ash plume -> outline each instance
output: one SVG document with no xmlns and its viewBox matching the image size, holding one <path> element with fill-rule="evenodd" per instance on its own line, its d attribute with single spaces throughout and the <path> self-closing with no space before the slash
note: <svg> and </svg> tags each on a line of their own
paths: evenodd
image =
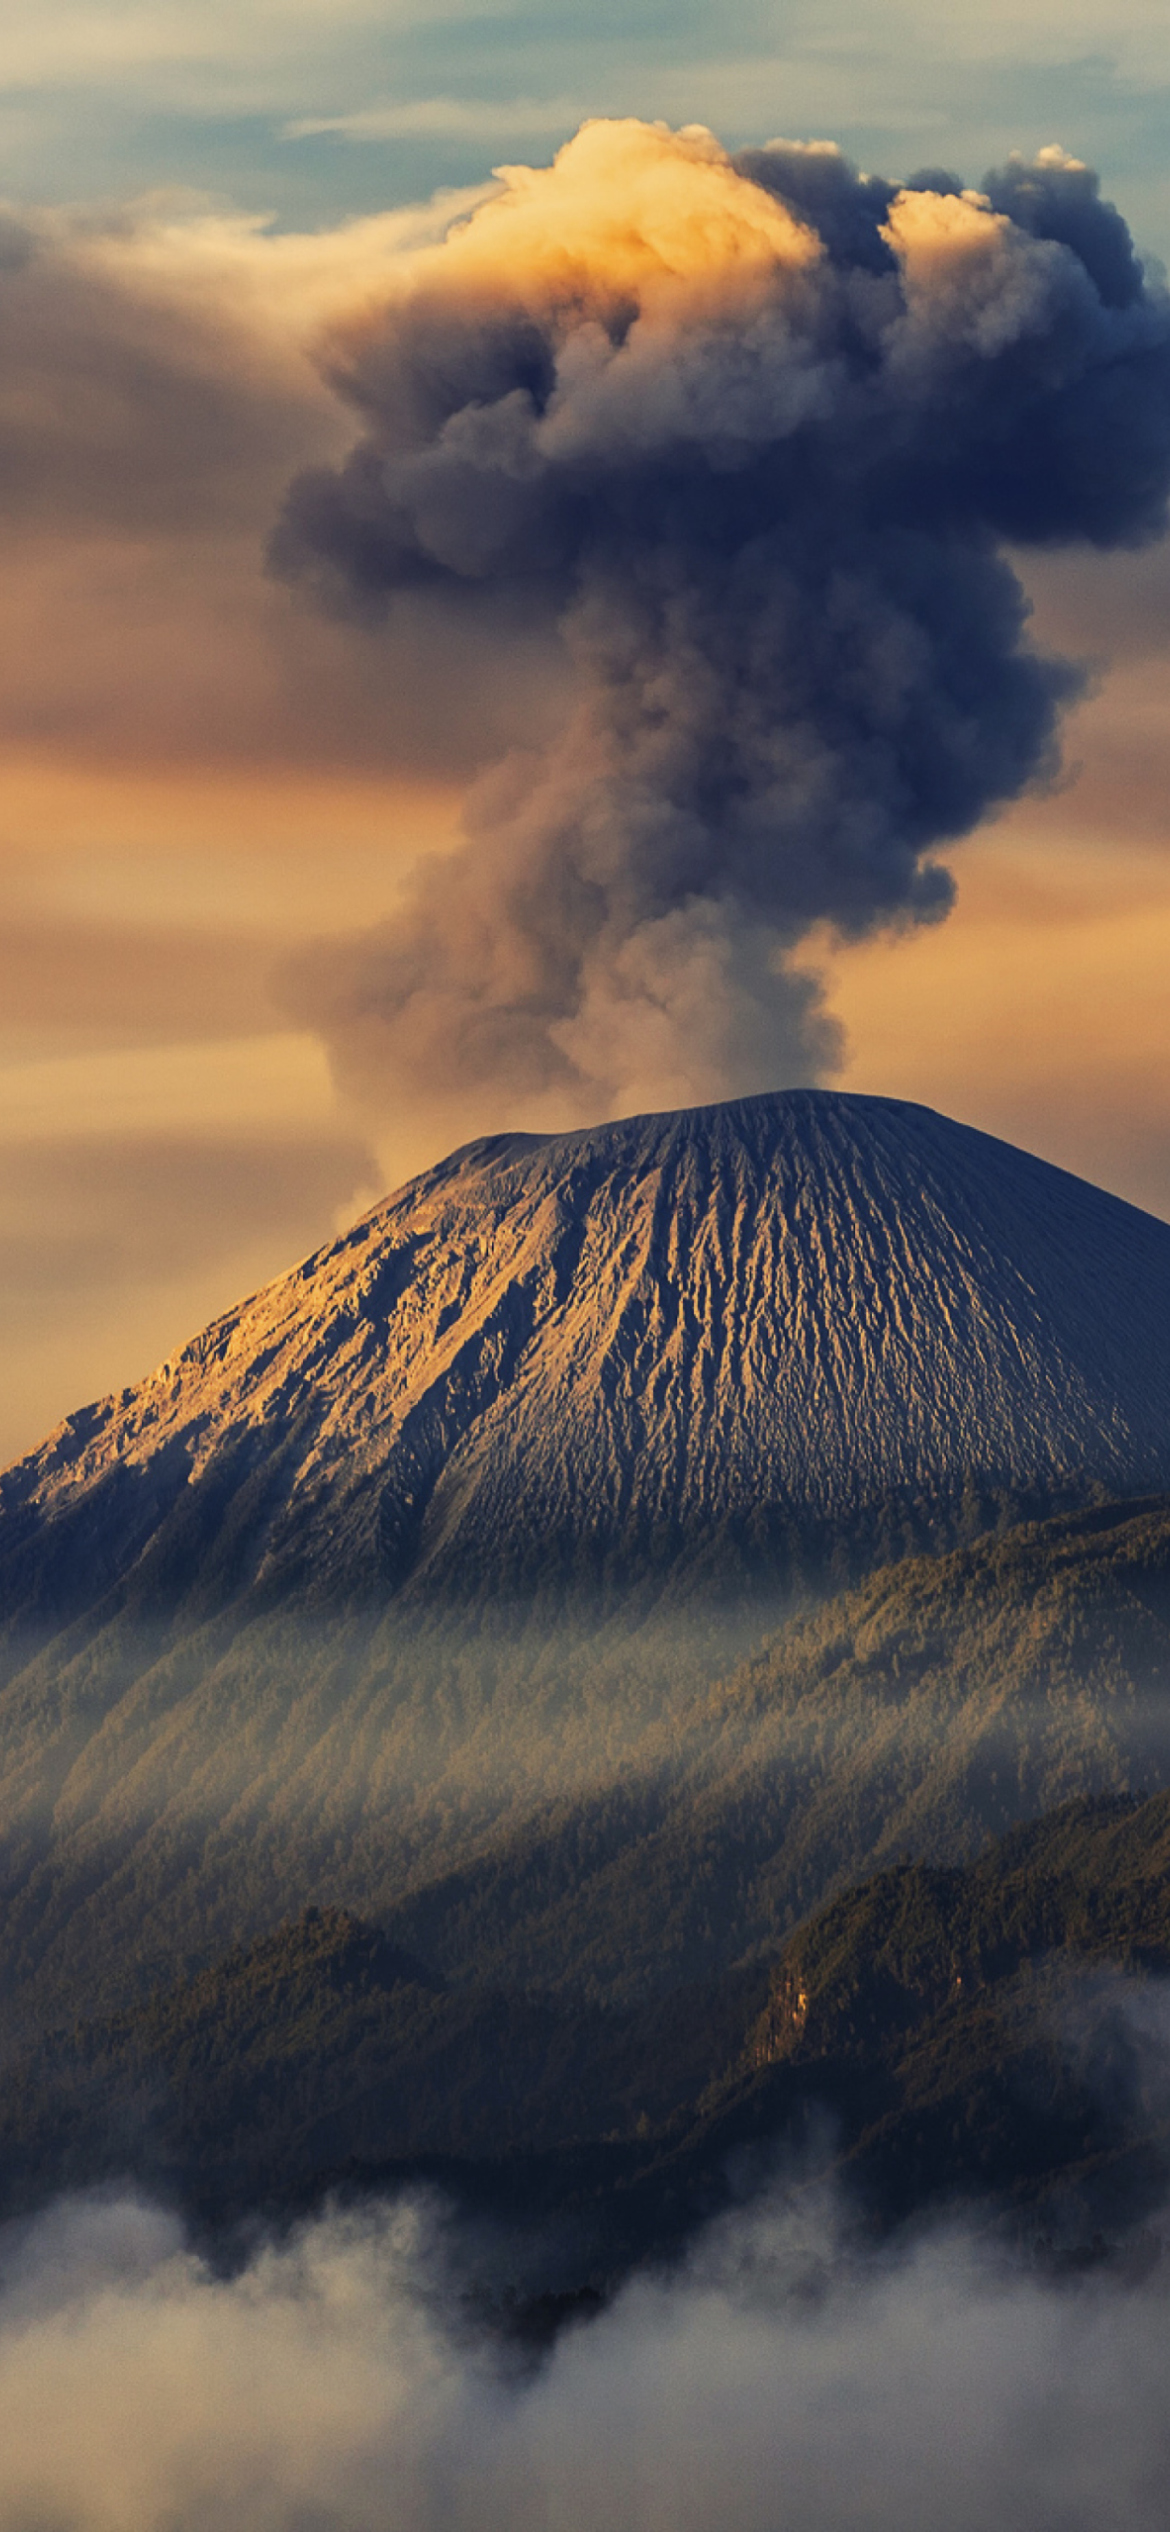
<svg viewBox="0 0 1170 2532">
<path fill-rule="evenodd" d="M 304 960 L 293 985 L 301 1013 L 327 1032 L 342 1076 L 374 1102 L 449 1103 L 464 1122 L 550 1124 L 814 1077 L 833 1061 L 836 1033 L 792 955 L 819 923 L 852 935 L 945 914 L 953 885 L 930 853 L 1056 770 L 1059 710 L 1080 691 L 1079 671 L 1029 645 L 1025 595 L 1003 548 L 1076 541 L 1133 546 L 1162 532 L 1170 483 L 1170 306 L 1089 170 L 1055 150 L 1012 164 L 975 193 L 934 172 L 901 186 L 857 174 L 833 147 L 774 144 L 729 157 L 705 129 L 589 123 L 547 169 L 505 168 L 498 193 L 404 263 L 390 294 L 330 341 L 330 378 L 361 419 L 361 435 L 344 466 L 305 473 L 292 486 L 272 547 L 273 567 L 332 607 L 373 621 L 437 605 L 487 643 L 535 624 L 565 661 L 567 705 L 559 728 L 490 768 L 472 789 L 455 858 L 421 868 L 402 912 L 379 932 Z"/>
</svg>

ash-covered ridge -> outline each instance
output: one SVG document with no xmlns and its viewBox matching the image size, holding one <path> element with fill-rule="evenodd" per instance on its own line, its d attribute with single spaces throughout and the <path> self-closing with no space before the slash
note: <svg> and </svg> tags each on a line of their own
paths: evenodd
<svg viewBox="0 0 1170 2532">
<path fill-rule="evenodd" d="M 215 1323 L 141 1385 L 75 1416 L 0 1482 L 0 1558 L 10 1613 L 44 1593 L 36 1542 L 61 1526 L 86 1543 L 74 1579 L 97 1557 L 106 1578 L 141 1554 L 194 1489 L 213 1508 L 217 1555 L 230 1536 L 234 1589 L 294 1581 L 399 1591 L 469 1579 L 517 1589 L 538 1572 L 609 1569 L 683 1552 L 752 1522 L 845 1523 L 889 1498 L 951 1499 L 971 1480 L 1051 1492 L 1170 1483 L 1170 1227 L 1036 1158 L 911 1103 L 802 1089 L 551 1136 L 506 1135 L 470 1145 L 381 1203 L 351 1230 Z"/>
</svg>

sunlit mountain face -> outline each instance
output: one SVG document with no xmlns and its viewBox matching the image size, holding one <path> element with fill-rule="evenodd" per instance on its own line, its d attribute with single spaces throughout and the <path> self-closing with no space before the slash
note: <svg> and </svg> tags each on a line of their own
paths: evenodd
<svg viewBox="0 0 1170 2532">
<path fill-rule="evenodd" d="M 901 1102 L 795 1091 L 549 1137 L 510 1135 L 471 1145 L 379 1206 L 350 1232 L 214 1324 L 140 1387 L 81 1412 L 3 1480 L 9 1624 L 153 1569 L 181 1530 L 191 1543 L 174 1569 L 174 1589 L 234 1600 L 296 1587 L 323 1601 L 418 1605 L 466 1589 L 491 1598 L 739 1559 L 777 1580 L 792 1542 L 888 1519 L 892 1503 L 928 1524 L 982 1489 L 1014 1490 L 1037 1505 L 1100 1486 L 1126 1490 L 1170 1479 L 1170 1371 L 1160 1341 L 1170 1283 L 1170 1229 L 1013 1148 Z"/>
</svg>

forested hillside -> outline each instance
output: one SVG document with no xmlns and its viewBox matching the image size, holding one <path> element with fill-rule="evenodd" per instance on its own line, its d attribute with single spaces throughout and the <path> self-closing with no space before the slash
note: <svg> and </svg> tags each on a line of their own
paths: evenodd
<svg viewBox="0 0 1170 2532">
<path fill-rule="evenodd" d="M 1147 1792 L 1170 1781 L 1170 1502 L 1161 1497 L 1019 1526 L 943 1556 L 907 1558 L 767 1630 L 750 1606 L 583 1624 L 353 1622 L 312 1632 L 276 1614 L 224 1645 L 211 1622 L 145 1674 L 112 1714 L 103 1711 L 103 1674 L 88 1644 L 57 1672 L 37 1664 L 0 1704 L 9 1757 L 4 1777 L 4 1985 L 15 2022 L 124 2003 L 314 1904 L 376 1921 L 447 1976 L 615 2001 L 663 1993 L 775 1944 L 831 1891 L 895 1858 L 960 1861 L 1009 1824 L 1079 1793 Z"/>
<path fill-rule="evenodd" d="M 1170 1798 L 1075 1802 L 994 1842 L 966 1869 L 900 1865 L 857 1886 L 811 1916 L 775 1953 L 638 2009 L 592 2006 L 467 1979 L 456 1986 L 344 1913 L 310 1913 L 126 2011 L 47 2033 L 0 2073 L 0 2208 L 31 2207 L 60 2187 L 133 2173 L 220 2227 L 251 2210 L 295 2210 L 327 2191 L 430 2178 L 489 2213 L 570 2222 L 568 2265 L 578 2283 L 601 2283 L 652 2244 L 666 2247 L 745 2178 L 787 2152 L 849 2182 L 869 2220 L 882 2224 L 967 2195 L 1072 2243 L 1133 2222 L 1157 2195 L 1170 2168 L 1170 2025 L 1162 1982 L 1170 1971 Z"/>
</svg>

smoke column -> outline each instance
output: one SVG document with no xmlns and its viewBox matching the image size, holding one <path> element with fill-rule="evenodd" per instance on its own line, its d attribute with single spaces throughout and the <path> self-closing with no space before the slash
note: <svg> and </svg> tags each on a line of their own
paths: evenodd
<svg viewBox="0 0 1170 2532">
<path fill-rule="evenodd" d="M 403 264 L 389 296 L 331 339 L 329 373 L 362 431 L 345 466 L 299 477 L 272 542 L 273 568 L 361 618 L 444 606 L 488 641 L 535 622 L 566 661 L 571 703 L 552 739 L 494 765 L 472 789 L 456 858 L 421 870 L 401 917 L 366 939 L 314 954 L 295 979 L 301 1013 L 326 1030 L 343 1078 L 382 1103 L 440 1102 L 482 1124 L 564 1122 L 815 1077 L 834 1057 L 835 1033 L 791 955 L 818 922 L 850 935 L 945 914 L 952 884 L 930 852 L 1056 769 L 1059 710 L 1079 688 L 1078 671 L 1029 646 L 1025 595 L 1002 548 L 1071 541 L 1133 545 L 1162 532 L 1170 473 L 1170 309 L 1089 170 L 1054 149 L 991 177 L 977 194 L 934 172 L 901 186 L 858 174 L 833 147 L 774 144 L 730 158 L 704 128 L 588 123 L 548 169 L 503 169 L 498 192 Z"/>
</svg>

